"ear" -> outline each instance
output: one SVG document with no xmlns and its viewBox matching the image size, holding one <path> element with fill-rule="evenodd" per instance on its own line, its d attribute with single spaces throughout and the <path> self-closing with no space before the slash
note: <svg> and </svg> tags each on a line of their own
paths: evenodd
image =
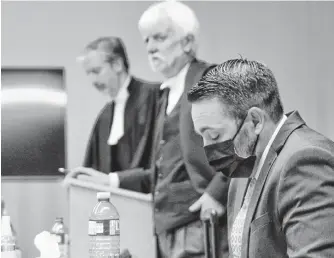
<svg viewBox="0 0 334 258">
<path fill-rule="evenodd" d="M 183 49 L 186 53 L 190 53 L 193 49 L 193 45 L 195 44 L 195 39 L 193 35 L 189 34 L 183 38 L 181 42 Z"/>
<path fill-rule="evenodd" d="M 259 135 L 263 129 L 264 128 L 265 118 L 265 114 L 263 110 L 257 107 L 253 107 L 251 108 L 250 108 L 248 113 L 249 113 L 251 121 L 252 121 L 254 128 L 256 134 Z"/>
</svg>

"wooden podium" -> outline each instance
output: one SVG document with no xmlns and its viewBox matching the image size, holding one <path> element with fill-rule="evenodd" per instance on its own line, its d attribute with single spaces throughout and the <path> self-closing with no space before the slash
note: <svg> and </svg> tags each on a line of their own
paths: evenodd
<svg viewBox="0 0 334 258">
<path fill-rule="evenodd" d="M 120 239 L 121 251 L 125 249 L 129 250 L 133 258 L 156 258 L 156 247 L 155 238 L 153 232 L 152 196 L 122 189 L 117 189 L 90 182 L 85 180 L 75 179 L 68 179 L 70 184 L 69 189 L 69 226 L 70 248 L 70 258 L 88 258 L 89 239 L 88 236 L 88 223 L 89 217 L 93 208 L 97 202 L 96 192 L 111 192 L 110 202 L 115 206 L 119 213 L 120 217 L 120 230 L 121 234 Z"/>
</svg>

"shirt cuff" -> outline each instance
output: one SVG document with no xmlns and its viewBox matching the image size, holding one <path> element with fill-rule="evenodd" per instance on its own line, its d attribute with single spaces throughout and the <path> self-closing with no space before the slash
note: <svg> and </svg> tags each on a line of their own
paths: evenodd
<svg viewBox="0 0 334 258">
<path fill-rule="evenodd" d="M 119 188 L 120 182 L 119 177 L 117 173 L 109 173 L 109 182 L 110 186 L 115 188 Z"/>
</svg>

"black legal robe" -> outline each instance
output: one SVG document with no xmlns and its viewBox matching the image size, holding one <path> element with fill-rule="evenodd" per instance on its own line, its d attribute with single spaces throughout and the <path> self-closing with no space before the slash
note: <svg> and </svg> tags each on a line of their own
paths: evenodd
<svg viewBox="0 0 334 258">
<path fill-rule="evenodd" d="M 145 169 L 150 168 L 153 148 L 153 134 L 155 115 L 154 110 L 156 110 L 157 100 L 159 92 L 159 84 L 149 83 L 133 77 L 132 78 L 128 87 L 129 97 L 126 104 L 124 115 L 124 134 L 117 144 L 110 146 L 107 142 L 110 134 L 111 126 L 113 126 L 114 104 L 109 102 L 101 111 L 96 121 L 89 139 L 84 161 L 84 166 L 93 168 L 99 171 L 106 173 L 131 169 L 136 168 L 141 168 Z"/>
</svg>

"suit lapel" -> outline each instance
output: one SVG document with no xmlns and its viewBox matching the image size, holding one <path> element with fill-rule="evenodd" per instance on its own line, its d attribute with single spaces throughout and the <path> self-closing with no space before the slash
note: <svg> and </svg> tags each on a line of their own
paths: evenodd
<svg viewBox="0 0 334 258">
<path fill-rule="evenodd" d="M 129 97 L 126 103 L 124 114 L 124 135 L 132 128 L 138 126 L 139 121 L 136 117 L 140 116 L 141 100 L 141 96 L 144 92 L 142 90 L 140 83 L 133 77 L 132 77 L 128 87 Z M 144 145 L 146 141 L 147 137 L 147 126 L 146 126 L 144 135 L 142 137 L 139 144 L 136 149 L 134 154 L 129 168 L 133 168 L 138 166 L 142 157 Z M 134 116 L 137 121 L 133 121 Z M 137 114 L 135 116 L 133 114 Z M 149 125 L 149 123 L 146 124 Z"/>
<path fill-rule="evenodd" d="M 159 149 L 159 143 L 161 139 L 163 132 L 164 123 L 166 116 L 166 109 L 168 101 L 168 91 L 164 90 L 158 92 L 157 100 L 158 104 L 156 105 L 155 114 L 156 117 L 154 122 L 153 139 L 153 145 L 152 145 L 154 149 L 152 152 L 152 157 L 151 157 L 153 173 L 151 175 L 153 184 L 152 189 L 155 189 L 155 187 L 157 176 L 157 171 L 156 166 L 157 156 Z"/>
<path fill-rule="evenodd" d="M 277 155 L 275 151 L 271 148 L 270 149 L 266 159 L 260 172 L 258 179 L 256 180 L 256 184 L 248 208 L 244 226 L 245 232 L 243 236 L 242 244 L 243 243 L 242 247 L 243 248 L 242 253 L 245 254 L 241 256 L 246 257 L 247 257 L 248 249 L 249 236 L 248 232 L 249 232 L 250 224 L 252 222 L 255 211 L 263 188 L 268 175 L 271 168 L 277 157 Z"/>
<path fill-rule="evenodd" d="M 124 133 L 130 128 L 128 127 L 133 127 L 133 122 L 135 121 L 130 121 L 130 120 L 133 116 L 126 115 L 128 114 L 132 114 L 132 113 L 137 111 L 139 107 L 138 107 L 140 91 L 140 85 L 135 85 L 137 84 L 134 78 L 131 78 L 131 80 L 128 87 L 129 96 L 126 103 L 124 113 Z"/>
<path fill-rule="evenodd" d="M 149 141 L 153 139 L 151 135 L 154 133 L 154 125 L 153 125 L 156 112 L 155 110 L 157 105 L 158 95 L 158 90 L 151 95 L 153 96 L 149 96 L 146 100 L 146 103 L 143 105 L 146 105 L 145 110 L 145 114 L 143 114 L 143 116 L 145 115 L 145 127 L 144 132 L 141 138 L 131 163 L 131 168 L 133 168 L 137 167 L 140 162 L 142 158 L 144 153 L 145 148 L 149 143 L 153 149 L 154 145 Z M 139 115 L 141 115 L 141 112 L 139 112 Z M 155 150 L 152 151 L 155 152 Z"/>
<path fill-rule="evenodd" d="M 110 164 L 112 164 L 112 158 L 110 145 L 108 143 L 107 144 L 110 133 L 111 128 L 113 123 L 114 109 L 114 103 L 112 102 L 113 103 L 108 103 L 105 107 L 104 111 L 103 111 L 99 122 L 97 128 L 97 136 L 98 134 L 96 145 L 97 143 L 97 151 L 94 155 L 96 160 L 98 160 L 97 165 L 98 163 L 99 170 L 103 171 L 105 173 L 109 173 L 110 171 Z"/>
</svg>

